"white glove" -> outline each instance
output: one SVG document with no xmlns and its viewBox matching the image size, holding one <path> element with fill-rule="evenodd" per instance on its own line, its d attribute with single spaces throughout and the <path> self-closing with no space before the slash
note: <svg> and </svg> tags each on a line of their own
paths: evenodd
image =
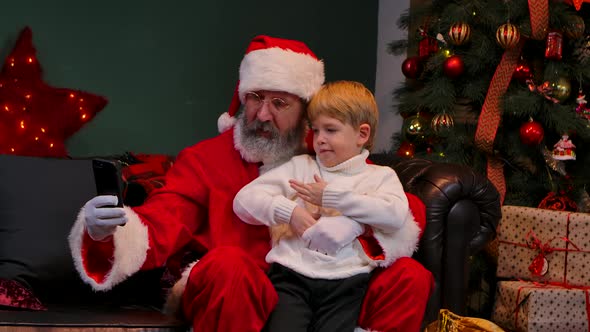
<svg viewBox="0 0 590 332">
<path fill-rule="evenodd" d="M 302 239 L 309 243 L 307 248 L 332 256 L 336 254 L 339 250 L 353 241 L 364 232 L 364 226 L 349 217 L 341 216 L 335 216 L 331 217 L 321 217 L 317 223 L 307 229 L 303 234 Z"/>
<path fill-rule="evenodd" d="M 124 209 L 117 207 L 106 207 L 109 206 L 115 206 L 118 202 L 117 196 L 111 195 L 104 195 L 102 196 L 97 196 L 88 201 L 84 206 L 84 210 L 86 229 L 91 238 L 96 241 L 101 241 L 113 234 L 115 231 L 117 226 L 122 226 L 126 224 L 127 220 Z"/>
</svg>

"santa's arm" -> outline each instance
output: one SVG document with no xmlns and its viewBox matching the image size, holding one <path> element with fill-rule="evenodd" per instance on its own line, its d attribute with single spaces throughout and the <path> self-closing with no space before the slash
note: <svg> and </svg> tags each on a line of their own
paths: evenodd
<svg viewBox="0 0 590 332">
<path fill-rule="evenodd" d="M 86 232 L 84 210 L 80 212 L 70 233 L 69 242 L 75 266 L 82 279 L 96 290 L 108 290 L 141 269 L 147 269 L 163 266 L 170 254 L 178 250 L 190 241 L 195 228 L 199 226 L 198 220 L 204 220 L 206 213 L 202 204 L 207 194 L 206 186 L 201 182 L 204 177 L 194 175 L 200 174 L 198 156 L 184 150 L 178 157 L 174 165 L 166 175 L 166 186 L 155 191 L 142 206 L 132 208 L 124 207 L 128 221 L 125 226 L 118 227 L 113 236 L 102 242 L 92 240 Z"/>
</svg>

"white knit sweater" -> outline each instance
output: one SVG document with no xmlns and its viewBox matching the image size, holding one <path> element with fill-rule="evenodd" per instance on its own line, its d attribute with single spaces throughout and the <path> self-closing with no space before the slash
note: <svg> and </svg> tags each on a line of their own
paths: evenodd
<svg viewBox="0 0 590 332">
<path fill-rule="evenodd" d="M 410 223 L 408 202 L 402 186 L 395 172 L 389 167 L 366 164 L 369 151 L 364 150 L 361 154 L 333 167 L 326 167 L 313 157 L 308 155 L 295 156 L 290 161 L 263 174 L 242 189 L 234 199 L 234 212 L 245 222 L 256 225 L 274 226 L 289 223 L 294 208 L 298 205 L 303 207 L 304 203 L 296 196 L 296 192 L 290 186 L 288 180 L 293 179 L 306 183 L 314 182 L 314 173 L 319 175 L 329 184 L 324 188 L 322 207 L 339 211 L 340 216 L 323 216 L 320 218 L 350 218 L 362 224 L 372 227 L 374 231 L 387 235 L 401 233 L 405 236 L 415 236 L 417 241 L 417 225 L 409 225 L 410 232 L 406 224 Z M 327 255 L 308 249 L 305 242 L 295 235 L 280 240 L 271 250 L 265 259 L 269 263 L 278 263 L 311 278 L 332 279 L 344 278 L 361 273 L 370 272 L 376 265 L 364 252 L 357 239 L 343 248 L 333 256 Z"/>
</svg>

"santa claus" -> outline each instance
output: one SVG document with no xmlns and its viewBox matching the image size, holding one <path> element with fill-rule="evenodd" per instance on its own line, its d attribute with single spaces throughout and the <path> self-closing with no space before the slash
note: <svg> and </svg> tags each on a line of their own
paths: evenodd
<svg viewBox="0 0 590 332">
<path fill-rule="evenodd" d="M 269 230 L 265 227 L 250 225 L 239 220 L 232 210 L 233 199 L 238 191 L 262 172 L 304 151 L 305 124 L 304 117 L 306 104 L 324 82 L 324 65 L 306 45 L 298 41 L 262 36 L 252 39 L 240 66 L 239 80 L 229 112 L 222 115 L 218 124 L 223 132 L 217 137 L 203 141 L 183 150 L 166 176 L 166 185 L 152 193 L 142 206 L 115 208 L 117 196 L 98 196 L 85 203 L 72 229 L 69 240 L 75 265 L 83 280 L 97 290 L 108 290 L 140 270 L 158 268 L 170 263 L 171 259 L 187 248 L 202 257 L 186 267 L 183 276 L 173 288 L 167 303 L 167 310 L 179 310 L 185 318 L 191 321 L 195 331 L 260 331 L 277 301 L 277 295 L 266 274 L 268 266 L 264 258 L 270 249 Z M 378 235 L 370 229 L 360 238 L 367 255 L 384 266 L 372 276 L 358 322 L 359 328 L 374 331 L 418 331 L 432 286 L 432 275 L 412 258 L 392 255 L 397 245 L 390 237 Z M 246 93 L 253 91 L 271 94 L 286 104 L 273 107 L 245 108 L 239 112 Z M 337 246 L 339 241 L 352 241 L 357 231 L 343 225 L 338 228 L 340 238 L 331 237 L 328 231 L 320 228 L 321 246 Z M 410 197 L 410 204 L 415 219 L 424 220 L 424 207 L 416 198 Z M 411 248 L 404 256 L 412 256 Z"/>
</svg>

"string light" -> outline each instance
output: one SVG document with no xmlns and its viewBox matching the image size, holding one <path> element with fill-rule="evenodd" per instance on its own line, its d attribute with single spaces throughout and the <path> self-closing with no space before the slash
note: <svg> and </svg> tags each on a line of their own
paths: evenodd
<svg viewBox="0 0 590 332">
<path fill-rule="evenodd" d="M 71 135 L 103 108 L 106 103 L 104 98 L 81 91 L 69 89 L 54 88 L 42 81 L 41 67 L 35 53 L 35 49 L 32 43 L 31 32 L 28 27 L 22 32 L 13 50 L 4 63 L 4 69 L 0 69 L 0 90 L 3 96 L 0 106 L 0 112 L 4 111 L 5 116 L 9 124 L 5 133 L 6 140 L 0 143 L 0 151 L 17 154 L 61 157 L 67 155 L 63 142 L 68 137 L 62 137 L 62 134 Z M 32 102 L 35 94 L 35 103 Z"/>
</svg>

